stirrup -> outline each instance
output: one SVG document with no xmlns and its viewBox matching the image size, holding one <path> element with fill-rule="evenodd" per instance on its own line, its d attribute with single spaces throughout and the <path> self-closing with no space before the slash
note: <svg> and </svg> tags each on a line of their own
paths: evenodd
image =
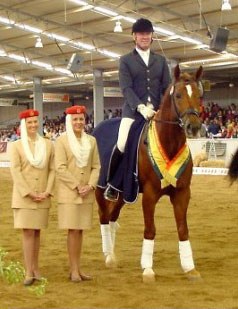
<svg viewBox="0 0 238 309">
<path fill-rule="evenodd" d="M 119 197 L 119 193 L 116 189 L 112 188 L 109 184 L 104 192 L 104 198 L 109 201 L 113 202 L 117 202 Z"/>
</svg>

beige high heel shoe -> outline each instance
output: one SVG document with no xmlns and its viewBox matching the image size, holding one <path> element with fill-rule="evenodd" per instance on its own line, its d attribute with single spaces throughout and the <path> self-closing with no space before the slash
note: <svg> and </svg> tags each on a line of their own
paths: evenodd
<svg viewBox="0 0 238 309">
<path fill-rule="evenodd" d="M 93 280 L 93 277 L 89 275 L 83 274 L 81 274 L 79 275 L 82 281 L 89 281 Z"/>
<path fill-rule="evenodd" d="M 72 276 L 72 275 L 70 272 L 69 278 L 71 282 L 77 283 L 82 281 L 81 276 L 80 275 L 76 276 Z"/>
<path fill-rule="evenodd" d="M 24 286 L 30 286 L 34 283 L 35 279 L 34 277 L 30 276 L 26 276 L 23 282 Z"/>
</svg>

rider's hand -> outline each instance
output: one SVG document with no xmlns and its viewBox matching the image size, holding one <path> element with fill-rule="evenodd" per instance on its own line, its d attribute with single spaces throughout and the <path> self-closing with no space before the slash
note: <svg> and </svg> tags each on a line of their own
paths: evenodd
<svg viewBox="0 0 238 309">
<path fill-rule="evenodd" d="M 151 102 L 147 102 L 146 106 L 149 107 L 149 108 L 154 110 L 154 107 L 152 103 Z"/>
<path fill-rule="evenodd" d="M 154 116 L 155 112 L 154 110 L 147 106 L 143 104 L 139 104 L 137 108 L 138 112 L 141 113 L 141 114 L 146 120 L 150 119 Z"/>
</svg>

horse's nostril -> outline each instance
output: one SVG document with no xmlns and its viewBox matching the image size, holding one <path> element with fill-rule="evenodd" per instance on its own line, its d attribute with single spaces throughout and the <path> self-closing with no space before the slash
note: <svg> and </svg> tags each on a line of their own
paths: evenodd
<svg viewBox="0 0 238 309">
<path fill-rule="evenodd" d="M 190 133 L 191 133 L 192 129 L 192 127 L 190 123 L 189 122 L 186 126 L 186 131 Z"/>
<path fill-rule="evenodd" d="M 187 122 L 185 127 L 186 133 L 187 136 L 190 137 L 196 137 L 198 133 L 201 128 L 201 124 L 199 123 L 194 123 L 196 124 L 189 122 Z"/>
</svg>

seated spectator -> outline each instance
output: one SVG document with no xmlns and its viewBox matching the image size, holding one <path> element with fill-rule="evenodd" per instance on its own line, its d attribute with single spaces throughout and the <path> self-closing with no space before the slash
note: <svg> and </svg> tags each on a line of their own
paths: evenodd
<svg viewBox="0 0 238 309">
<path fill-rule="evenodd" d="M 220 137 L 216 135 L 218 135 L 218 133 L 221 133 L 221 127 L 217 118 L 214 118 L 214 119 L 210 121 L 210 123 L 208 127 L 208 133 L 209 135 L 212 134 L 212 136 L 216 137 Z"/>
<path fill-rule="evenodd" d="M 231 124 L 229 124 L 228 128 L 227 126 L 227 131 L 226 138 L 231 138 L 233 135 L 233 125 Z"/>
<path fill-rule="evenodd" d="M 16 131 L 14 130 L 12 130 L 10 137 L 10 141 L 15 141 L 19 139 L 19 136 L 18 136 Z"/>
<path fill-rule="evenodd" d="M 238 129 L 236 126 L 233 130 L 232 137 L 233 138 L 238 138 Z"/>
</svg>

